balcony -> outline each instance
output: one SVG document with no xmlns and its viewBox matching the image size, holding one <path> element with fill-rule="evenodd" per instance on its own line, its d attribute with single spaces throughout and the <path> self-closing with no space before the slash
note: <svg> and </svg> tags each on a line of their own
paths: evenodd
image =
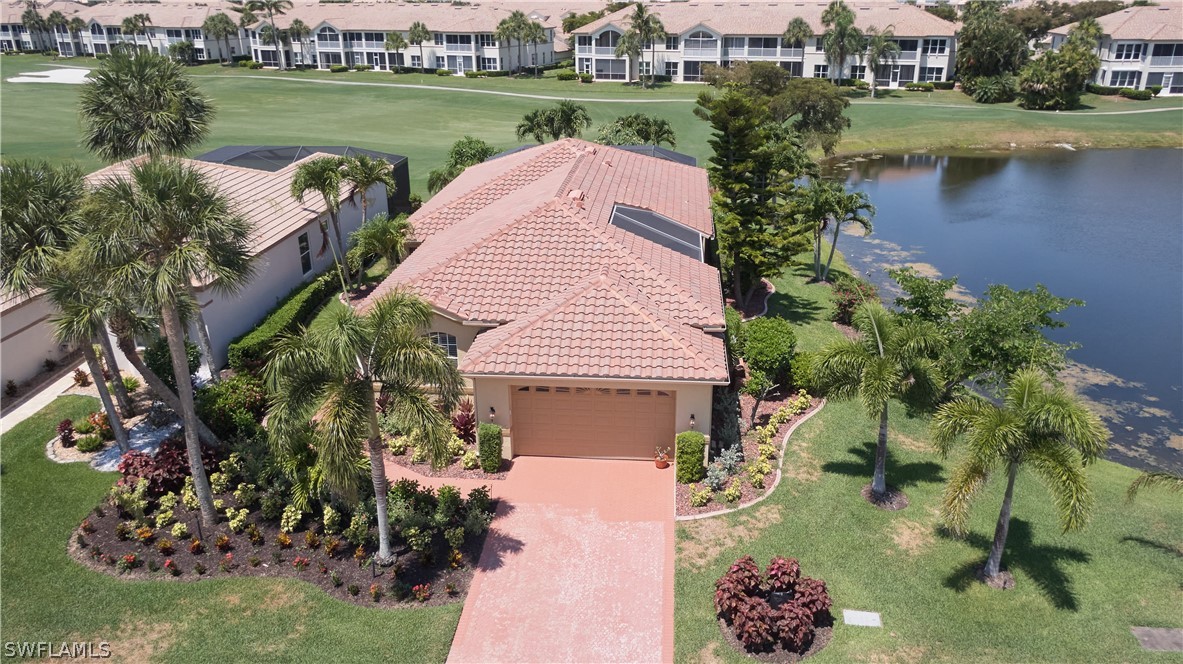
<svg viewBox="0 0 1183 664">
<path fill-rule="evenodd" d="M 747 48 L 747 57 L 778 57 L 778 48 Z"/>
<path fill-rule="evenodd" d="M 318 48 L 324 48 L 341 49 L 341 40 L 318 39 L 316 42 Z"/>
<path fill-rule="evenodd" d="M 918 51 L 914 50 L 909 51 L 901 51 L 899 54 L 897 59 L 900 61 L 914 61 L 918 59 Z"/>
<path fill-rule="evenodd" d="M 452 53 L 472 53 L 473 49 L 472 44 L 449 44 L 451 43 L 445 45 L 445 52 Z"/>
<path fill-rule="evenodd" d="M 594 47 L 581 45 L 577 47 L 577 54 L 584 55 L 594 55 L 615 56 L 616 47 Z"/>
<path fill-rule="evenodd" d="M 1168 66 L 1183 66 L 1183 55 L 1178 55 L 1174 56 L 1151 56 L 1149 65 L 1153 67 Z"/>
<path fill-rule="evenodd" d="M 718 58 L 719 54 L 719 50 L 717 47 L 705 48 L 685 47 L 682 54 L 686 57 L 695 57 Z"/>
<path fill-rule="evenodd" d="M 795 58 L 799 59 L 803 57 L 804 53 L 804 48 L 782 48 L 780 53 L 782 57 Z"/>
</svg>

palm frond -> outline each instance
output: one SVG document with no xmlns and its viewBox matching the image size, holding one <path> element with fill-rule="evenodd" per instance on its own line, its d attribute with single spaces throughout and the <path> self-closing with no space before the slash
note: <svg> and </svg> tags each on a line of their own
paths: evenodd
<svg viewBox="0 0 1183 664">
<path fill-rule="evenodd" d="M 1166 472 L 1146 471 L 1141 474 L 1132 482 L 1127 491 L 1127 500 L 1133 500 L 1139 491 L 1146 488 L 1163 488 L 1173 493 L 1183 492 L 1183 476 L 1173 473 Z"/>
<path fill-rule="evenodd" d="M 1094 502 L 1092 492 L 1083 469 L 1080 456 L 1077 451 L 1055 439 L 1048 439 L 1030 449 L 1026 456 L 1026 462 L 1043 481 L 1044 485 L 1053 496 L 1064 533 L 1086 526 Z"/>
<path fill-rule="evenodd" d="M 965 533 L 973 500 L 988 479 L 993 465 L 987 460 L 970 454 L 952 470 L 942 500 L 942 518 L 953 533 Z"/>
</svg>

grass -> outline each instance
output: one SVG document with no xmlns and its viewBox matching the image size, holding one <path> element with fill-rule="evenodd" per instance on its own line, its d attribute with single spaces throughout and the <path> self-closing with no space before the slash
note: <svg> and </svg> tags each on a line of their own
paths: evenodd
<svg viewBox="0 0 1183 664">
<path fill-rule="evenodd" d="M 882 512 L 868 505 L 858 493 L 869 480 L 876 427 L 856 402 L 831 402 L 792 436 L 785 459 L 786 477 L 766 502 L 725 517 L 679 525 L 675 599 L 676 661 L 750 662 L 723 644 L 713 615 L 713 583 L 740 555 L 752 554 L 762 566 L 775 554 L 799 558 L 804 574 L 826 580 L 839 618 L 831 644 L 815 659 L 820 662 L 871 661 L 1094 661 L 1165 661 L 1166 655 L 1141 651 L 1128 629 L 1132 626 L 1178 627 L 1183 591 L 1183 510 L 1172 495 L 1146 493 L 1130 504 L 1123 493 L 1137 472 L 1109 461 L 1098 462 L 1088 472 L 1099 504 L 1090 525 L 1081 532 L 1062 535 L 1046 491 L 1030 474 L 1020 473 L 1008 548 L 1003 563 L 1014 572 L 1018 586 L 1011 591 L 994 591 L 972 580 L 972 568 L 985 560 L 1004 486 L 996 480 L 978 500 L 967 539 L 943 537 L 937 529 L 940 497 L 950 466 L 928 448 L 927 417 L 910 415 L 898 404 L 892 409 L 888 481 L 906 490 L 912 505 L 897 513 Z M 795 322 L 799 349 L 812 351 L 840 335 L 828 320 L 828 288 L 806 284 L 809 267 L 797 267 L 778 280 L 771 311 Z M 849 627 L 840 623 L 842 608 L 881 612 L 884 629 Z"/>
<path fill-rule="evenodd" d="M 309 329 L 319 328 L 327 324 L 333 313 L 344 310 L 346 306 L 339 298 L 341 291 L 334 290 L 332 296 L 315 312 L 307 323 Z M 365 280 L 366 284 L 379 283 L 393 270 L 387 267 L 385 259 L 379 259 L 365 271 Z"/>
<path fill-rule="evenodd" d="M 678 149 L 704 161 L 709 154 L 707 124 L 693 115 L 693 100 L 703 86 L 664 84 L 651 91 L 615 83 L 580 84 L 555 80 L 551 71 L 542 79 L 473 79 L 378 72 L 277 72 L 203 65 L 191 70 L 218 109 L 209 138 L 193 154 L 228 144 L 349 144 L 409 156 L 413 191 L 426 195 L 426 174 L 442 164 L 452 142 L 467 133 L 506 149 L 520 144 L 513 130 L 526 111 L 552 103 L 548 100 L 457 92 L 457 88 L 599 100 L 586 102 L 596 127 L 627 113 L 659 114 L 669 120 L 678 138 Z M 1089 117 L 1097 111 L 1183 108 L 1181 97 L 1141 102 L 1085 95 L 1090 110 L 1059 114 L 1023 111 L 1012 105 L 986 106 L 974 104 L 960 92 L 909 93 L 891 90 L 882 100 L 857 99 L 847 112 L 853 122 L 838 149 L 845 153 L 872 150 L 953 149 L 980 147 L 1045 146 L 1057 143 L 1111 147 L 1179 146 L 1183 141 L 1178 112 Z M 88 170 L 103 164 L 79 147 L 78 86 L 0 82 L 0 147 L 5 157 L 75 160 Z M 0 79 L 31 71 L 44 71 L 51 62 L 46 56 L 0 56 Z M 427 85 L 429 89 L 371 86 L 324 85 L 321 81 Z M 93 66 L 95 61 L 81 58 L 73 64 Z"/>
<path fill-rule="evenodd" d="M 400 661 L 440 662 L 446 657 L 460 614 L 460 605 L 402 610 L 367 609 L 332 599 L 310 584 L 294 580 L 216 579 L 185 583 L 162 581 L 125 581 L 86 569 L 67 556 L 66 543 L 79 522 L 99 503 L 116 478 L 116 473 L 99 473 L 82 464 L 57 464 L 46 459 L 44 447 L 61 418 L 77 419 L 98 408 L 97 399 L 64 395 L 5 435 L 0 450 L 3 478 L 0 490 L 4 526 L 0 536 L 4 598 L 0 611 L 4 641 L 110 641 L 114 658 L 125 661 L 203 662 L 214 661 L 299 661 L 325 658 L 325 652 L 342 661 L 380 661 L 396 653 Z"/>
</svg>

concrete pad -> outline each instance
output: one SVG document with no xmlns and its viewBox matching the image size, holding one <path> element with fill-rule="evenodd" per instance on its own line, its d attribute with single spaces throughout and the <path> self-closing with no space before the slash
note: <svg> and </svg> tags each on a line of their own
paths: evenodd
<svg viewBox="0 0 1183 664">
<path fill-rule="evenodd" d="M 1131 631 L 1137 639 L 1144 650 L 1166 652 L 1183 652 L 1183 629 L 1171 628 L 1131 627 Z"/>
<path fill-rule="evenodd" d="M 875 612 L 852 610 L 843 610 L 843 619 L 845 624 L 857 626 L 870 627 L 882 627 L 882 621 L 879 613 Z"/>
</svg>

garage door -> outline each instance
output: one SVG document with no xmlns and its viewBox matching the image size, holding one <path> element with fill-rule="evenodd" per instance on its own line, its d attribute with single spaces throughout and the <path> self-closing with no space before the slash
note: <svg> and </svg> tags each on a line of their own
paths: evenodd
<svg viewBox="0 0 1183 664">
<path fill-rule="evenodd" d="M 675 392 L 660 390 L 542 386 L 514 386 L 512 390 L 512 441 L 514 453 L 518 455 L 639 459 L 652 459 L 657 446 L 673 448 L 675 409 Z"/>
</svg>

